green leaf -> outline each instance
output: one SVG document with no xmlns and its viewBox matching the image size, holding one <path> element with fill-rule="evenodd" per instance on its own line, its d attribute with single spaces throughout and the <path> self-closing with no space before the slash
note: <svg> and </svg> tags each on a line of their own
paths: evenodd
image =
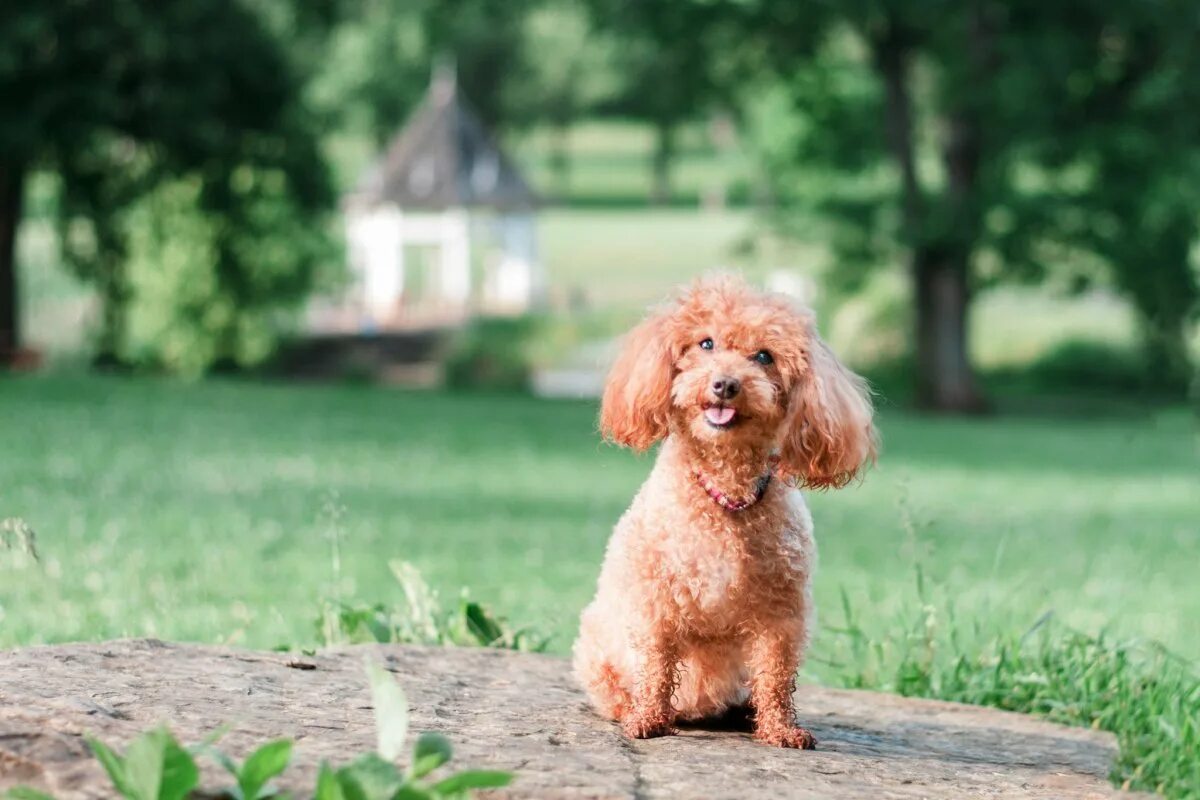
<svg viewBox="0 0 1200 800">
<path fill-rule="evenodd" d="M 398 789 L 396 793 L 392 796 L 391 800 L 437 800 L 437 796 L 428 790 L 419 786 L 407 784 Z"/>
<path fill-rule="evenodd" d="M 88 735 L 86 741 L 96 758 L 101 763 L 119 794 L 129 800 L 140 800 L 140 796 L 134 791 L 129 782 L 126 770 L 125 761 L 104 743 Z"/>
<path fill-rule="evenodd" d="M 236 763 L 228 755 L 214 747 L 207 747 L 202 750 L 192 750 L 196 752 L 207 754 L 216 761 L 219 765 L 233 776 L 237 780 L 240 776 L 240 771 Z"/>
<path fill-rule="evenodd" d="M 472 770 L 458 773 L 439 782 L 431 787 L 434 793 L 440 795 L 451 795 L 461 793 L 469 789 L 496 788 L 507 786 L 512 781 L 512 774 L 504 771 Z"/>
<path fill-rule="evenodd" d="M 409 774 L 417 779 L 423 777 L 450 760 L 452 756 L 452 747 L 449 741 L 441 734 L 426 731 L 419 736 L 414 747 L 412 762 L 409 768 Z"/>
<path fill-rule="evenodd" d="M 314 795 L 314 800 L 345 800 L 336 775 L 326 762 L 322 762 L 319 769 L 316 788 Z"/>
<path fill-rule="evenodd" d="M 262 746 L 247 758 L 238 776 L 238 784 L 242 791 L 244 800 L 255 800 L 262 795 L 262 790 L 271 779 L 282 773 L 289 763 L 292 752 L 292 741 L 288 739 L 280 739 Z"/>
<path fill-rule="evenodd" d="M 19 786 L 8 790 L 3 797 L 7 800 L 56 800 L 53 796 L 27 786 Z"/>
<path fill-rule="evenodd" d="M 125 795 L 132 800 L 158 800 L 164 781 L 164 770 L 166 758 L 166 739 L 161 728 L 143 734 L 130 743 L 125 754 L 125 775 L 131 794 Z"/>
<path fill-rule="evenodd" d="M 199 771 L 192 755 L 167 730 L 163 729 L 160 732 L 164 740 L 162 754 L 161 783 L 158 794 L 158 800 L 183 800 L 195 789 L 199 782 Z"/>
<path fill-rule="evenodd" d="M 404 782 L 395 765 L 375 754 L 366 754 L 349 765 L 338 770 L 338 778 L 346 800 L 389 800 Z"/>
<path fill-rule="evenodd" d="M 498 621 L 482 606 L 475 602 L 463 599 L 461 607 L 461 611 L 466 622 L 468 630 L 480 645 L 487 646 L 493 645 L 504 637 L 504 630 Z"/>
<path fill-rule="evenodd" d="M 221 738 L 223 738 L 231 729 L 230 724 L 222 724 L 207 735 L 199 742 L 187 748 L 194 755 L 211 750 Z"/>
<path fill-rule="evenodd" d="M 400 686 L 390 674 L 376 663 L 368 661 L 367 668 L 371 689 L 377 737 L 377 750 L 380 756 L 389 761 L 394 761 L 402 752 L 408 728 L 408 706 L 406 697 Z"/>
</svg>

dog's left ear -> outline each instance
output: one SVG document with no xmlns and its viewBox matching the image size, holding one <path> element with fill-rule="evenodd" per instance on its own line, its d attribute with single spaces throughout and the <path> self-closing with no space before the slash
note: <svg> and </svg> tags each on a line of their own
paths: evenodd
<svg viewBox="0 0 1200 800">
<path fill-rule="evenodd" d="M 873 412 L 869 389 L 865 380 L 848 369 L 839 361 L 810 324 L 805 362 L 808 367 L 796 379 L 791 392 L 784 438 L 781 446 L 779 472 L 786 478 L 794 479 L 804 488 L 842 487 L 849 483 L 867 463 L 875 459 L 878 439 L 872 420 Z"/>
<path fill-rule="evenodd" d="M 602 399 L 600 422 L 601 433 L 609 440 L 639 451 L 645 450 L 667 435 L 675 353 L 671 337 L 672 317 L 665 311 L 653 315 L 638 325 L 627 335 L 621 351 L 608 376 Z"/>
</svg>

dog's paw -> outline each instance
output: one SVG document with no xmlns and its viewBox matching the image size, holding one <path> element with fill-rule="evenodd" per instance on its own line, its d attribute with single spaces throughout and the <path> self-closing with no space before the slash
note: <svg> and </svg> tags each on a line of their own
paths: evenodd
<svg viewBox="0 0 1200 800">
<path fill-rule="evenodd" d="M 780 747 L 807 750 L 816 749 L 817 741 L 811 732 L 801 726 L 791 726 L 765 731 L 756 732 L 755 738 L 769 745 Z"/>
<path fill-rule="evenodd" d="M 670 720 L 658 715 L 633 715 L 623 720 L 622 729 L 625 735 L 633 739 L 646 739 L 672 735 L 677 732 Z"/>
</svg>

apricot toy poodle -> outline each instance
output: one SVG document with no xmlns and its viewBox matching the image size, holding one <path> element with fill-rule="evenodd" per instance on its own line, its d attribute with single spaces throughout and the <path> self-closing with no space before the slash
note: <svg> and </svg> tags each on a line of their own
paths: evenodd
<svg viewBox="0 0 1200 800">
<path fill-rule="evenodd" d="M 782 296 L 758 293 L 736 277 L 720 276 L 699 281 L 670 306 L 653 313 L 630 333 L 607 381 L 599 423 L 606 438 L 639 451 L 663 441 L 651 473 L 616 526 L 607 550 L 594 599 L 583 612 L 573 669 L 599 714 L 619 722 L 629 737 L 646 738 L 672 734 L 677 721 L 712 718 L 749 704 L 756 738 L 771 745 L 810 749 L 816 739 L 794 720 L 794 680 L 809 640 L 813 613 L 810 585 L 816 557 L 811 517 L 799 488 L 844 487 L 875 457 L 877 441 L 867 383 L 842 365 L 817 334 L 812 314 Z"/>
</svg>

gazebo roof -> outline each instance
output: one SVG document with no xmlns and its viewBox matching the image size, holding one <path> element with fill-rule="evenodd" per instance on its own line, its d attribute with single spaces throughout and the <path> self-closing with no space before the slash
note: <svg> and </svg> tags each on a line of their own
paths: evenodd
<svg viewBox="0 0 1200 800">
<path fill-rule="evenodd" d="M 436 210 L 462 206 L 507 209 L 532 208 L 538 199 L 512 162 L 493 140 L 457 88 L 457 82 L 452 72 L 444 70 L 436 74 L 427 95 L 399 134 L 392 140 L 382 157 L 366 170 L 348 199 L 356 205 L 372 206 L 393 204 L 403 209 Z"/>
</svg>

